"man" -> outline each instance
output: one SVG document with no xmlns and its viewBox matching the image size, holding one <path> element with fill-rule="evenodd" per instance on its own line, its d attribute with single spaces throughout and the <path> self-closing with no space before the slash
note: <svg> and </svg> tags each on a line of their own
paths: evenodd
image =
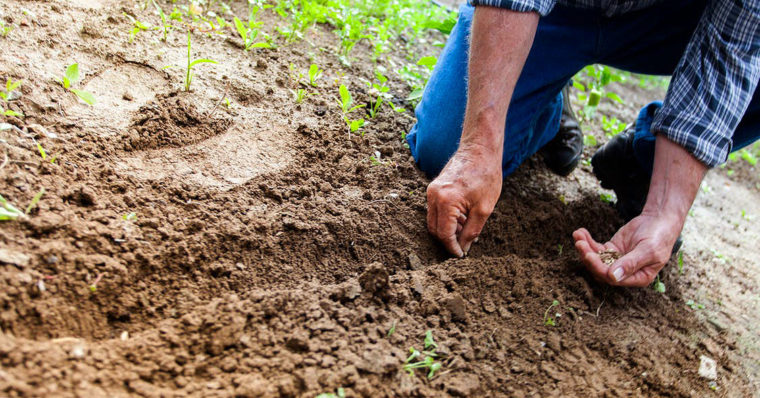
<svg viewBox="0 0 760 398">
<path fill-rule="evenodd" d="M 664 103 L 653 103 L 643 109 L 634 127 L 613 139 L 596 153 L 591 163 L 603 186 L 616 190 L 619 210 L 627 222 L 606 244 L 597 243 L 584 228 L 574 231 L 575 246 L 595 279 L 614 285 L 643 287 L 650 283 L 669 258 L 706 170 L 725 161 L 729 153 L 755 141 L 760 135 L 760 95 L 755 91 L 760 77 L 760 0 L 472 0 L 473 5 L 462 5 L 458 20 L 416 110 L 417 122 L 408 136 L 411 151 L 422 170 L 435 178 L 428 188 L 428 228 L 454 256 L 465 256 L 500 197 L 502 178 L 513 172 L 522 162 L 543 147 L 548 166 L 559 174 L 568 174 L 577 163 L 582 149 L 581 134 L 566 107 L 561 91 L 575 73 L 588 64 L 601 63 L 638 73 L 673 75 Z M 599 252 L 608 249 L 624 255 L 609 266 L 600 261 Z"/>
</svg>

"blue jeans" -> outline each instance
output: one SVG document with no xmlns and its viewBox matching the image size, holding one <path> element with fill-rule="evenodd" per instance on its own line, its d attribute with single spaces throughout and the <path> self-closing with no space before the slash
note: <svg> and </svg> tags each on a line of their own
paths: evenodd
<svg viewBox="0 0 760 398">
<path fill-rule="evenodd" d="M 605 17 L 600 11 L 577 9 L 557 5 L 549 15 L 540 19 L 534 42 L 513 94 L 506 121 L 502 168 L 504 176 L 511 174 L 520 164 L 550 141 L 558 132 L 563 101 L 560 91 L 577 72 L 587 65 L 598 63 L 641 74 L 670 75 L 674 70 L 705 8 L 705 0 L 674 0 L 646 9 L 614 17 Z M 474 8 L 467 4 L 461 6 L 458 21 L 449 38 L 415 111 L 417 122 L 407 136 L 411 151 L 420 168 L 431 178 L 437 175 L 458 147 L 466 106 L 469 36 Z M 651 170 L 654 154 L 654 137 L 649 130 L 650 115 L 660 104 L 655 102 L 642 109 L 634 142 L 634 152 L 642 168 Z M 760 96 L 757 89 L 750 104 L 733 137 L 733 149 L 737 150 L 755 141 L 760 135 Z"/>
</svg>

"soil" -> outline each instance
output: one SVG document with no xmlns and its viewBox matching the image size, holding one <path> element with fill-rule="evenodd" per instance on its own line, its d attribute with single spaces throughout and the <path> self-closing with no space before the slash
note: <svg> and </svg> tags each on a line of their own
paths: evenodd
<svg viewBox="0 0 760 398">
<path fill-rule="evenodd" d="M 501 198 L 484 231 L 465 259 L 453 259 L 428 235 L 425 224 L 427 179 L 417 170 L 400 136 L 413 124 L 412 114 L 383 111 L 360 134 L 349 135 L 334 100 L 340 80 L 348 85 L 358 102 L 370 101 L 364 82 L 374 76 L 365 42 L 356 46 L 353 65 L 345 68 L 330 50 L 337 43 L 330 27 L 316 26 L 303 41 L 244 53 L 234 35 L 193 35 L 193 55 L 218 60 L 220 65 L 198 64 L 191 92 L 182 92 L 184 69 L 163 66 L 184 64 L 186 36 L 175 31 L 164 44 L 156 32 L 142 32 L 129 45 L 127 11 L 144 21 L 158 18 L 127 0 L 67 1 L 4 1 L 0 18 L 18 27 L 0 42 L 0 79 L 23 80 L 21 97 L 7 106 L 26 115 L 6 120 L 19 128 L 0 131 L 10 162 L 0 170 L 0 194 L 23 210 L 42 186 L 46 194 L 27 218 L 1 224 L 0 243 L 0 396 L 311 396 L 344 388 L 347 396 L 743 396 L 760 392 L 758 224 L 739 217 L 740 209 L 760 217 L 758 171 L 741 164 L 730 177 L 723 169 L 711 172 L 684 231 L 683 273 L 674 258 L 661 275 L 668 292 L 607 287 L 592 280 L 573 249 L 571 231 L 584 225 L 598 239 L 608 238 L 622 225 L 613 208 L 602 200 L 589 166 L 579 167 L 568 179 L 552 175 L 535 156 L 505 181 Z M 422 370 L 411 376 L 401 369 L 411 346 L 421 350 L 427 330 L 433 331 L 443 368 L 429 381 Z M 313 60 L 327 71 L 314 95 L 295 105 L 289 64 L 305 71 Z M 618 92 L 629 102 L 604 111 L 630 121 L 639 106 L 664 93 L 623 85 Z M 78 87 L 93 92 L 98 102 L 90 108 L 53 80 L 75 61 L 85 77 Z M 718 361 L 718 379 L 711 383 L 697 374 L 702 354 Z M 432 31 L 419 53 L 434 54 L 441 50 L 429 44 L 444 37 Z M 561 305 L 552 308 L 556 326 L 545 326 L 544 314 L 556 299 Z M 275 13 L 265 12 L 264 30 L 283 22 Z M 410 89 L 397 81 L 391 87 L 396 98 L 405 98 Z M 31 136 L 56 160 L 41 159 Z M 402 64 L 404 56 L 395 54 L 380 62 Z M 245 5 L 237 1 L 232 8 L 241 16 Z M 604 134 L 589 126 L 602 143 Z"/>
</svg>

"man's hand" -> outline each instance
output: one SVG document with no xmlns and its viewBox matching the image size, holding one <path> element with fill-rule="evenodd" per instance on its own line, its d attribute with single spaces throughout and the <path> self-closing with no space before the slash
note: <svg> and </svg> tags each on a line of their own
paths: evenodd
<svg viewBox="0 0 760 398">
<path fill-rule="evenodd" d="M 493 155 L 483 154 L 476 150 L 461 148 L 450 160 L 439 176 L 427 188 L 428 213 L 427 218 L 429 232 L 442 242 L 449 252 L 459 257 L 466 255 L 472 243 L 478 236 L 499 198 L 502 183 L 501 158 Z"/>
<path fill-rule="evenodd" d="M 707 168 L 683 148 L 662 136 L 657 136 L 655 152 L 654 169 L 646 204 L 641 214 L 622 227 L 608 242 L 603 245 L 595 241 L 587 230 L 582 228 L 574 232 L 575 246 L 588 269 L 597 280 L 613 285 L 637 287 L 644 287 L 650 284 L 669 259 L 674 244 L 683 227 L 684 222 Z M 610 265 L 604 264 L 598 253 L 603 250 L 614 250 L 623 256 Z"/>
<path fill-rule="evenodd" d="M 468 71 L 468 95 L 460 147 L 427 190 L 428 206 L 428 228 L 433 235 L 440 239 L 451 253 L 460 257 L 466 254 L 491 213 L 500 195 L 502 179 L 502 159 L 505 124 L 508 106 L 517 81 L 532 44 L 539 18 L 538 13 L 524 13 L 480 5 L 475 11 L 471 32 L 471 41 Z"/>
</svg>

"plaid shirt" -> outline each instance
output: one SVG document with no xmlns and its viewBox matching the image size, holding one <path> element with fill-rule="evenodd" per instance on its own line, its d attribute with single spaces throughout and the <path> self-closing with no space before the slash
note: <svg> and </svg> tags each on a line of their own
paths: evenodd
<svg viewBox="0 0 760 398">
<path fill-rule="evenodd" d="M 696 29 L 673 75 L 663 106 L 656 115 L 652 127 L 652 131 L 663 135 L 685 148 L 707 166 L 713 167 L 725 162 L 731 150 L 733 133 L 747 108 L 760 78 L 760 0 L 708 0 L 708 4 Z M 543 16 L 548 14 L 556 3 L 577 8 L 603 9 L 608 16 L 618 15 L 652 6 L 665 0 L 471 0 L 473 5 L 486 5 L 524 12 L 537 12 Z"/>
</svg>

